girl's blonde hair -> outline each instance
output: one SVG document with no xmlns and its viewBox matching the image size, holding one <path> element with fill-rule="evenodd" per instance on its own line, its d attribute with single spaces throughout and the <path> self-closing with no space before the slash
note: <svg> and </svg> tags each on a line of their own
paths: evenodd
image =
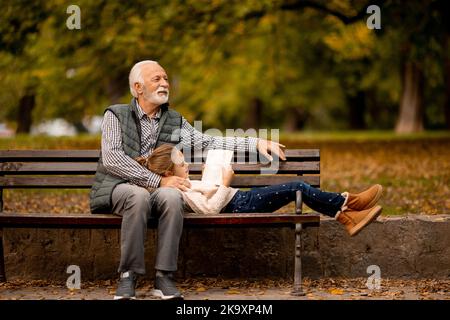
<svg viewBox="0 0 450 320">
<path fill-rule="evenodd" d="M 170 144 L 162 144 L 162 145 L 153 150 L 152 154 L 147 157 L 139 157 L 134 159 L 139 163 L 151 171 L 162 176 L 163 176 L 168 172 L 174 174 L 174 163 L 172 160 L 172 153 L 174 150 L 174 146 Z"/>
</svg>

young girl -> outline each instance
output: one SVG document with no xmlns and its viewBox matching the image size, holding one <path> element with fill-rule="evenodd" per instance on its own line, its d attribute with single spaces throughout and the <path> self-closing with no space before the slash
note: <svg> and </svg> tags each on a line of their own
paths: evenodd
<svg viewBox="0 0 450 320">
<path fill-rule="evenodd" d="M 302 181 L 298 181 L 264 187 L 255 187 L 248 191 L 243 191 L 230 187 L 234 173 L 231 167 L 223 169 L 223 185 L 212 185 L 196 180 L 189 180 L 191 187 L 186 191 L 182 191 L 183 198 L 191 211 L 200 214 L 217 214 L 221 212 L 234 213 L 256 213 L 273 212 L 296 199 L 296 191 L 301 190 L 304 203 L 312 209 L 318 212 L 334 218 L 343 224 L 350 236 L 354 236 L 366 226 L 377 218 L 381 212 L 382 208 L 376 204 L 381 196 L 382 189 L 381 185 L 374 185 L 365 191 L 358 194 L 325 192 L 313 187 Z M 155 149 L 149 157 L 140 157 L 135 160 L 153 172 L 165 177 L 175 175 L 188 180 L 189 174 L 188 165 L 185 161 L 182 153 L 172 145 L 166 144 Z"/>
</svg>

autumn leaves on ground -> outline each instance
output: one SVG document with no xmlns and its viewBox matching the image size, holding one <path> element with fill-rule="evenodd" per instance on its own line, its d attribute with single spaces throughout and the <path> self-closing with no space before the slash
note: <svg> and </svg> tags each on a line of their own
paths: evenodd
<svg viewBox="0 0 450 320">
<path fill-rule="evenodd" d="M 381 183 L 385 189 L 380 203 L 383 207 L 383 215 L 416 214 L 450 214 L 450 136 L 446 135 L 436 137 L 427 135 L 417 138 L 405 138 L 335 139 L 315 139 L 286 135 L 280 140 L 289 148 L 319 148 L 321 152 L 321 186 L 324 190 L 336 192 L 359 192 L 374 183 Z M 26 212 L 68 212 L 89 213 L 88 190 L 5 190 L 4 195 L 5 211 Z M 42 138 L 7 140 L 0 141 L 1 149 L 96 149 L 100 146 L 98 138 L 82 138 L 58 139 Z M 292 205 L 279 210 L 285 212 L 293 209 Z"/>
<path fill-rule="evenodd" d="M 450 281 L 445 279 L 381 279 L 380 288 L 372 290 L 367 287 L 368 278 L 359 278 L 349 279 L 341 278 L 303 279 L 303 286 L 305 296 L 292 296 L 291 293 L 293 288 L 291 280 L 273 279 L 227 279 L 203 277 L 199 278 L 190 278 L 178 281 L 178 286 L 187 300 L 289 300 L 293 299 L 314 300 L 441 300 L 449 300 Z M 81 290 L 69 289 L 62 282 L 41 280 L 15 280 L 0 284 L 0 300 L 110 300 L 115 293 L 117 285 L 115 280 L 82 281 Z M 139 300 L 150 300 L 159 299 L 149 294 L 153 288 L 153 281 L 140 278 L 137 283 L 136 293 Z"/>
</svg>

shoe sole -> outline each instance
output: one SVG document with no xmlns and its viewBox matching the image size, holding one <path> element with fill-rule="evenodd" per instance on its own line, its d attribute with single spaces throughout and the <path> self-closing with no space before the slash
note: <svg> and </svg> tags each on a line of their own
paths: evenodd
<svg viewBox="0 0 450 320">
<path fill-rule="evenodd" d="M 360 210 L 362 210 L 369 209 L 373 207 L 374 207 L 381 197 L 383 189 L 381 185 L 377 184 L 378 188 L 377 193 L 370 203 L 365 207 Z"/>
<path fill-rule="evenodd" d="M 349 233 L 352 237 L 358 234 L 362 229 L 375 220 L 380 215 L 382 211 L 382 207 L 380 206 L 375 206 L 362 221 L 352 228 L 350 232 Z"/>
<path fill-rule="evenodd" d="M 151 291 L 151 293 L 153 296 L 161 298 L 163 300 L 183 300 L 184 298 L 184 296 L 183 295 L 179 296 L 171 295 L 164 295 L 162 291 L 157 289 L 155 289 Z"/>
<path fill-rule="evenodd" d="M 130 297 L 118 296 L 114 296 L 113 300 L 136 300 L 136 296 Z"/>
</svg>

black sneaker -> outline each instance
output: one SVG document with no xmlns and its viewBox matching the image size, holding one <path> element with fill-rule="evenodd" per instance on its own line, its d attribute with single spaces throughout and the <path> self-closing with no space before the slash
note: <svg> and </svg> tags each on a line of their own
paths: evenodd
<svg viewBox="0 0 450 320">
<path fill-rule="evenodd" d="M 119 282 L 114 299 L 115 300 L 123 300 L 136 299 L 135 291 L 136 281 L 136 276 L 134 272 L 132 271 L 122 272 L 121 274 Z"/>
<path fill-rule="evenodd" d="M 176 287 L 175 283 L 172 276 L 170 275 L 165 275 L 163 276 L 156 276 L 154 285 L 154 289 L 152 292 L 153 296 L 159 297 L 164 300 L 168 300 L 172 299 L 181 300 L 185 298 L 183 296 Z"/>
</svg>

